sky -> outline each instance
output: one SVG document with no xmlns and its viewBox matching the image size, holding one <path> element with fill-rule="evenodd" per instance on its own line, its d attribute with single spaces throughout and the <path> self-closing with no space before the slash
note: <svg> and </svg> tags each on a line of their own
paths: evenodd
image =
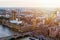
<svg viewBox="0 0 60 40">
<path fill-rule="evenodd" d="M 45 8 L 59 8 L 60 6 L 60 0 L 0 0 L 0 7 L 32 7 L 35 8 L 33 7 Z"/>
</svg>

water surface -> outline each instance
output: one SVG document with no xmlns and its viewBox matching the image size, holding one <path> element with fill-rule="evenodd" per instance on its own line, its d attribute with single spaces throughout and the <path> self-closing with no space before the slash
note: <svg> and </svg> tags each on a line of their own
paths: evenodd
<svg viewBox="0 0 60 40">
<path fill-rule="evenodd" d="M 6 26 L 4 26 L 0 25 L 0 37 L 5 37 L 10 36 L 14 34 L 15 33 Z"/>
</svg>

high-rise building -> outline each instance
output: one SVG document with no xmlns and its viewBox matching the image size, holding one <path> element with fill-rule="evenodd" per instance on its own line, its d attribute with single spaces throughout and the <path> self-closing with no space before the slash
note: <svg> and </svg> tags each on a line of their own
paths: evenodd
<svg viewBox="0 0 60 40">
<path fill-rule="evenodd" d="M 14 10 L 12 10 L 12 20 L 16 20 L 16 11 Z"/>
</svg>

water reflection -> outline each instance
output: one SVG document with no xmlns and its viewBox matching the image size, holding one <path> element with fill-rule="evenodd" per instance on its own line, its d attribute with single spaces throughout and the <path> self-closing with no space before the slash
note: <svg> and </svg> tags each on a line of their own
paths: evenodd
<svg viewBox="0 0 60 40">
<path fill-rule="evenodd" d="M 0 25 L 0 37 L 5 37 L 10 36 L 15 33 L 8 28 L 8 27 Z"/>
</svg>

